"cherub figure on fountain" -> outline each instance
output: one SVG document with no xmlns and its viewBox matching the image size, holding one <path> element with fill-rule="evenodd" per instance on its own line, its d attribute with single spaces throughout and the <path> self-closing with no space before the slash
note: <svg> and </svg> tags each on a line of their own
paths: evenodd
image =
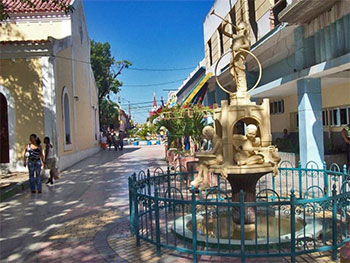
<svg viewBox="0 0 350 263">
<path fill-rule="evenodd" d="M 246 129 L 246 135 L 239 135 L 237 134 L 233 135 L 234 155 L 234 160 L 238 166 L 246 165 L 263 164 L 264 162 L 264 156 L 261 152 L 262 148 L 261 147 L 261 142 L 259 137 L 257 137 L 257 133 L 258 129 L 256 125 L 252 124 L 249 124 Z"/>
<path fill-rule="evenodd" d="M 205 189 L 209 187 L 209 180 L 208 175 L 210 166 L 215 165 L 220 165 L 223 163 L 222 142 L 221 138 L 215 135 L 215 129 L 211 126 L 207 126 L 203 128 L 202 134 L 207 141 L 211 141 L 212 149 L 208 151 L 197 153 L 201 156 L 199 163 L 199 169 L 198 173 L 195 178 L 190 184 L 196 188 Z"/>
</svg>

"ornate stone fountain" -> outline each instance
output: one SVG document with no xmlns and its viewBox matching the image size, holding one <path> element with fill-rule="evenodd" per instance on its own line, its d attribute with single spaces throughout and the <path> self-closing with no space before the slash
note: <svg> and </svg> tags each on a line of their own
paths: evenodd
<svg viewBox="0 0 350 263">
<path fill-rule="evenodd" d="M 208 188 L 208 173 L 209 171 L 220 175 L 228 180 L 232 189 L 232 202 L 239 202 L 240 195 L 240 191 L 244 190 L 244 202 L 255 202 L 256 196 L 256 185 L 259 179 L 266 174 L 271 173 L 277 174 L 277 166 L 280 160 L 277 148 L 271 144 L 270 114 L 269 103 L 269 99 L 264 99 L 260 106 L 250 100 L 250 92 L 257 86 L 261 78 L 261 65 L 257 58 L 250 51 L 249 28 L 245 22 L 241 22 L 236 28 L 238 33 L 233 34 L 226 31 L 226 27 L 230 22 L 224 20 L 223 33 L 232 39 L 230 73 L 237 89 L 233 92 L 226 89 L 221 85 L 217 77 L 216 80 L 219 87 L 229 94 L 229 101 L 225 100 L 221 101 L 221 108 L 214 109 L 214 127 L 208 126 L 203 129 L 203 134 L 208 140 L 212 140 L 213 149 L 208 152 L 199 152 L 195 155 L 199 160 L 200 166 L 198 175 L 191 184 L 202 189 Z M 251 55 L 257 62 L 259 66 L 259 77 L 257 82 L 248 92 L 245 70 L 246 59 L 247 55 Z M 244 220 L 246 228 L 254 228 L 254 223 L 256 219 L 255 209 L 246 207 Z M 240 214 L 239 209 L 233 212 L 233 222 L 238 225 L 240 224 Z M 215 72 L 221 59 L 226 53 L 217 61 Z M 212 14 L 218 16 L 213 10 Z"/>
</svg>

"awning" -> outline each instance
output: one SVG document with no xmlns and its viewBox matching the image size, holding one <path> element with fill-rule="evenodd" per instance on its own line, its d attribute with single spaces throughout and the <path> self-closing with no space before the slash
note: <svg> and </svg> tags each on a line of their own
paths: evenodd
<svg viewBox="0 0 350 263">
<path fill-rule="evenodd" d="M 213 73 L 209 73 L 204 76 L 204 77 L 199 80 L 197 84 L 193 87 L 191 91 L 186 98 L 182 103 L 181 105 L 189 104 L 201 90 L 206 82 L 211 78 L 212 74 Z"/>
</svg>

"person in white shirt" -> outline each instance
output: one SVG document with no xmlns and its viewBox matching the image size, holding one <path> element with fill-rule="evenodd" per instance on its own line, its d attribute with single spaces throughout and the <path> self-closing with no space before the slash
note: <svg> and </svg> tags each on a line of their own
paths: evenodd
<svg viewBox="0 0 350 263">
<path fill-rule="evenodd" d="M 50 176 L 46 184 L 51 183 L 49 184 L 53 184 L 53 179 L 57 179 L 59 177 L 58 173 L 58 169 L 56 165 L 56 157 L 54 151 L 53 145 L 50 143 L 50 139 L 49 137 L 45 137 L 44 139 L 45 149 L 45 155 L 44 168 L 50 170 Z"/>
</svg>

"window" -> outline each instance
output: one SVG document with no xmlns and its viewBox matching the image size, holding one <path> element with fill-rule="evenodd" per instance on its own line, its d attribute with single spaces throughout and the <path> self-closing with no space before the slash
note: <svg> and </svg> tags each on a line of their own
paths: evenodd
<svg viewBox="0 0 350 263">
<path fill-rule="evenodd" d="M 256 20 L 256 13 L 255 0 L 250 0 L 248 1 L 249 13 L 249 23 L 250 25 L 256 40 L 257 40 L 258 32 L 258 26 Z"/>
<path fill-rule="evenodd" d="M 236 25 L 236 14 L 235 7 L 233 7 L 230 12 L 230 16 L 231 22 L 232 24 Z M 236 34 L 234 33 L 236 33 L 236 28 L 232 26 L 232 33 Z"/>
<path fill-rule="evenodd" d="M 287 6 L 287 4 L 286 0 L 275 0 L 275 4 L 272 8 L 273 16 L 274 27 L 275 27 L 280 24 L 280 22 L 278 18 L 279 13 Z"/>
<path fill-rule="evenodd" d="M 209 59 L 210 67 L 213 63 L 212 48 L 211 40 L 211 38 L 208 42 L 209 57 Z"/>
<path fill-rule="evenodd" d="M 339 120 L 339 109 L 333 109 L 330 111 L 331 115 L 330 113 L 331 121 L 331 125 L 334 126 L 339 126 L 340 121 Z"/>
<path fill-rule="evenodd" d="M 98 140 L 98 129 L 97 114 L 97 109 L 98 108 L 94 107 L 94 116 L 95 130 L 95 140 Z"/>
<path fill-rule="evenodd" d="M 330 125 L 333 126 L 344 126 L 350 123 L 350 106 L 344 106 L 346 107 L 339 108 L 323 109 L 322 113 L 323 125 L 326 126 Z M 329 113 L 329 118 L 328 115 L 328 111 Z"/>
<path fill-rule="evenodd" d="M 270 102 L 270 114 L 280 114 L 284 113 L 284 100 L 280 100 L 278 101 Z"/>
<path fill-rule="evenodd" d="M 347 125 L 348 123 L 347 113 L 347 109 L 345 108 L 341 108 L 340 111 L 340 125 Z"/>
<path fill-rule="evenodd" d="M 71 130 L 70 111 L 70 107 L 69 96 L 66 88 L 64 88 L 63 91 L 62 99 L 63 103 L 63 118 L 64 136 L 64 145 L 71 145 Z"/>
<path fill-rule="evenodd" d="M 224 43 L 223 34 L 221 26 L 218 28 L 219 39 L 220 49 L 220 55 L 223 55 L 224 53 Z"/>
<path fill-rule="evenodd" d="M 328 111 L 327 110 L 323 110 L 322 113 L 322 118 L 323 126 L 328 126 Z"/>
<path fill-rule="evenodd" d="M 333 126 L 337 126 L 339 125 L 338 118 L 338 109 L 335 109 L 331 110 L 331 125 Z"/>
</svg>

